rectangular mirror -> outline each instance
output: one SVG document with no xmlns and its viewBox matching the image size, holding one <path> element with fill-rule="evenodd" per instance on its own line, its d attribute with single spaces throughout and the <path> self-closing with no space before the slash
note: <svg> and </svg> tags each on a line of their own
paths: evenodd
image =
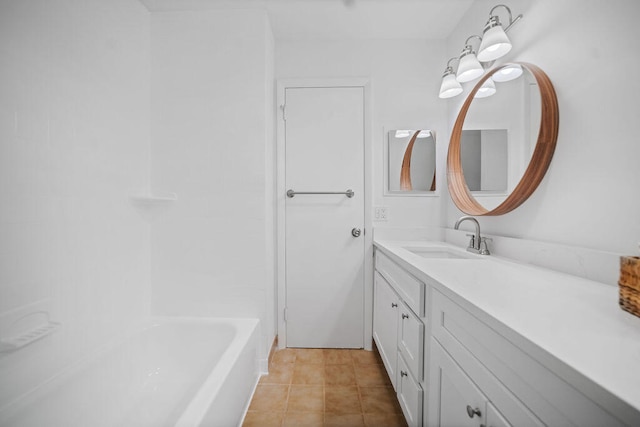
<svg viewBox="0 0 640 427">
<path fill-rule="evenodd" d="M 422 129 L 390 130 L 387 135 L 385 152 L 386 156 L 385 168 L 386 176 L 385 195 L 433 195 L 436 188 L 436 157 L 435 136 L 433 131 Z"/>
</svg>

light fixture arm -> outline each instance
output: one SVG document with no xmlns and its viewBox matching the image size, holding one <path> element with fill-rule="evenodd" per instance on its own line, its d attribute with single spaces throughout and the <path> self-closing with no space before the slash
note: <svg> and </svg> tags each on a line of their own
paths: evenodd
<svg viewBox="0 0 640 427">
<path fill-rule="evenodd" d="M 469 36 L 465 41 L 465 49 L 467 46 L 471 46 L 470 43 L 471 40 L 474 39 L 474 38 L 479 40 L 480 43 L 482 41 L 482 37 L 477 35 L 471 35 L 473 36 Z"/>
<path fill-rule="evenodd" d="M 494 15 L 494 11 L 498 8 L 502 7 L 505 8 L 508 14 L 509 19 L 509 23 L 504 29 L 505 33 L 506 32 L 516 23 L 521 19 L 522 19 L 523 15 L 521 14 L 515 17 L 515 20 L 509 7 L 503 4 L 500 4 L 495 6 L 491 9 L 489 13 L 490 17 L 490 22 L 495 16 L 497 19 L 497 15 Z"/>
<path fill-rule="evenodd" d="M 455 60 L 459 62 L 460 58 L 458 57 L 451 57 L 447 62 L 443 77 L 448 74 L 453 74 L 453 67 L 450 65 L 453 60 Z"/>
</svg>

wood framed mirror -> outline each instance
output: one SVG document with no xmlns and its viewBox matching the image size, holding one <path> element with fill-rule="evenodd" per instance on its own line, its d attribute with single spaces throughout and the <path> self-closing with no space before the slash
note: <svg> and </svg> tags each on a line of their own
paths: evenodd
<svg viewBox="0 0 640 427">
<path fill-rule="evenodd" d="M 449 192 L 456 206 L 465 214 L 477 216 L 494 216 L 508 213 L 524 203 L 536 189 L 543 178 L 550 164 L 556 146 L 559 124 L 559 113 L 556 93 L 548 76 L 538 66 L 520 61 L 501 65 L 490 71 L 480 80 L 469 94 L 460 111 L 453 128 L 447 156 L 447 176 Z M 508 179 L 504 177 L 505 186 L 504 191 L 471 191 L 464 173 L 463 163 L 469 164 L 469 160 L 463 161 L 463 140 L 471 130 L 489 135 L 496 134 L 496 129 L 507 128 L 521 119 L 510 117 L 514 114 L 523 115 L 522 124 L 516 129 L 507 130 L 508 138 L 499 144 L 484 144 L 504 146 L 511 154 L 485 155 L 485 159 L 493 159 L 489 170 L 504 169 L 508 175 Z M 491 109 L 486 102 L 487 98 L 476 97 L 483 85 L 495 75 L 496 87 L 494 106 L 498 105 L 498 110 Z M 519 71 L 516 79 L 505 80 L 505 74 L 515 69 Z M 509 158 L 504 167 L 495 167 L 495 158 Z M 519 167 L 513 163 L 513 153 L 517 153 Z M 481 189 L 481 185 L 473 183 L 472 188 Z M 476 146 L 473 151 L 479 153 L 483 152 Z M 499 120 L 486 121 L 491 117 Z M 516 87 L 508 92 L 507 87 Z M 521 148 L 521 144 L 530 148 Z"/>
<path fill-rule="evenodd" d="M 386 137 L 384 155 L 384 178 L 385 182 L 384 191 L 384 196 L 435 196 L 436 184 L 436 141 L 435 131 L 428 129 L 394 129 L 387 132 Z"/>
</svg>

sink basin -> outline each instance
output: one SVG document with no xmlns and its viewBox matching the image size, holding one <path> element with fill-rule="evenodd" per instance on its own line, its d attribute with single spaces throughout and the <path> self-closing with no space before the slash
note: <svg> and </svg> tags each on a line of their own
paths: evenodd
<svg viewBox="0 0 640 427">
<path fill-rule="evenodd" d="M 408 251 L 414 254 L 425 258 L 448 259 L 477 259 L 480 258 L 476 255 L 453 249 L 446 248 L 428 247 L 403 247 Z"/>
</svg>

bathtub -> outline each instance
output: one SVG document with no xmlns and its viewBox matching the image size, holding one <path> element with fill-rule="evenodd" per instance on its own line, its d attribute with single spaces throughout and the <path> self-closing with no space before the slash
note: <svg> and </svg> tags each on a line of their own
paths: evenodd
<svg viewBox="0 0 640 427">
<path fill-rule="evenodd" d="M 68 370 L 2 410 L 0 414 L 0 426 L 54 427 L 169 426 L 181 427 L 204 426 L 239 426 L 259 376 L 257 358 L 259 335 L 257 319 L 175 319 L 155 319 L 117 343 L 106 348 L 97 355 Z"/>
</svg>

